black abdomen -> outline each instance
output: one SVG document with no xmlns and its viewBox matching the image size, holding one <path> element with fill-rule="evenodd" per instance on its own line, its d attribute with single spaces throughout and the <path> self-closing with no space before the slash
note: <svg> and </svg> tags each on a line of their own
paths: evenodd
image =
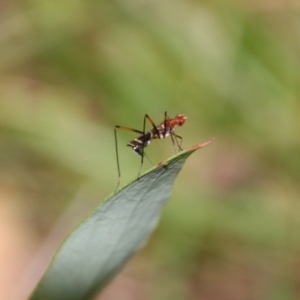
<svg viewBox="0 0 300 300">
<path fill-rule="evenodd" d="M 150 144 L 152 137 L 152 133 L 150 132 L 148 132 L 130 141 L 127 145 L 128 146 L 132 148 L 138 155 L 142 156 L 142 149 L 146 147 Z"/>
</svg>

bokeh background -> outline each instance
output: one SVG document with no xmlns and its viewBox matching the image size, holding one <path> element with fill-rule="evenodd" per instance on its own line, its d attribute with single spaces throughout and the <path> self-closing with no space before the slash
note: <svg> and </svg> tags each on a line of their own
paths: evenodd
<svg viewBox="0 0 300 300">
<path fill-rule="evenodd" d="M 171 117 L 180 113 L 188 116 L 187 123 L 176 132 L 184 138 L 183 147 L 187 148 L 216 136 L 215 143 L 191 155 L 177 179 L 172 196 L 163 213 L 160 224 L 144 249 L 134 257 L 97 299 L 101 300 L 120 299 L 125 300 L 202 299 L 207 300 L 300 299 L 300 98 L 300 6 L 298 1 L 280 0 L 220 0 L 206 1 L 180 0 L 46 1 L 29 0 L 25 1 L 0 1 L 0 203 L 0 299 L 25 300 L 36 284 L 54 252 L 67 233 L 98 203 L 115 189 L 117 176 L 113 128 L 116 124 L 142 129 L 143 115 L 148 113 L 156 123 L 161 123 L 165 110 Z M 135 135 L 129 132 L 118 132 L 123 185 L 136 176 L 140 160 L 125 144 Z M 154 141 L 147 150 L 148 155 L 156 164 L 175 154 L 170 139 L 162 141 Z M 150 168 L 146 161 L 143 171 Z"/>
</svg>

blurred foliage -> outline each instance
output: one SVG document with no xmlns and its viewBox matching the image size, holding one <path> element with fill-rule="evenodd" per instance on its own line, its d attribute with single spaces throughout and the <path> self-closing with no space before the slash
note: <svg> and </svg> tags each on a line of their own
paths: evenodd
<svg viewBox="0 0 300 300">
<path fill-rule="evenodd" d="M 159 228 L 139 257 L 147 266 L 143 272 L 147 274 L 150 287 L 143 295 L 145 299 L 299 299 L 300 295 L 299 181 L 300 177 L 300 38 L 299 4 L 295 1 L 154 1 L 5 1 L 1 2 L 0 39 L 0 167 L 0 192 L 17 191 L 20 196 L 14 206 L 27 221 L 28 230 L 34 231 L 41 238 L 49 232 L 57 219 L 80 193 L 84 193 L 85 205 L 87 210 L 114 189 L 117 181 L 113 128 L 117 124 L 141 129 L 144 113 L 148 114 L 158 123 L 162 121 L 164 110 L 171 116 L 181 113 L 188 116 L 187 123 L 177 132 L 184 137 L 183 146 L 188 147 L 216 136 L 214 144 L 195 155 L 187 164 L 178 179 L 172 199 L 165 211 Z M 130 132 L 119 132 L 122 184 L 137 175 L 140 159 L 125 145 L 132 136 Z M 172 143 L 168 140 L 153 142 L 146 151 L 154 162 L 160 162 L 173 154 Z"/>
</svg>

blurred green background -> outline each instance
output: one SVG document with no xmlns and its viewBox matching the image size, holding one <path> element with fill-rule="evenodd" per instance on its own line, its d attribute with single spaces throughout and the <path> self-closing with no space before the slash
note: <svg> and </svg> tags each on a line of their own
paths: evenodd
<svg viewBox="0 0 300 300">
<path fill-rule="evenodd" d="M 71 228 L 98 203 L 115 189 L 117 176 L 113 128 L 116 124 L 141 129 L 145 112 L 157 123 L 161 123 L 165 110 L 172 117 L 179 113 L 188 116 L 188 121 L 176 132 L 183 137 L 183 149 L 216 136 L 216 142 L 191 156 L 176 181 L 173 195 L 163 213 L 161 223 L 145 248 L 135 256 L 97 299 L 156 299 L 203 299 L 207 300 L 300 299 L 300 133 L 300 6 L 298 1 L 237 1 L 168 1 L 116 1 L 2 1 L 0 5 L 0 210 L 0 273 L 1 299 L 26 299 L 56 248 Z M 119 131 L 119 147 L 123 185 L 136 176 L 140 160 L 126 144 L 135 134 Z M 153 142 L 147 149 L 148 156 L 157 164 L 174 154 L 171 139 Z M 144 172 L 150 166 L 145 161 Z"/>
</svg>

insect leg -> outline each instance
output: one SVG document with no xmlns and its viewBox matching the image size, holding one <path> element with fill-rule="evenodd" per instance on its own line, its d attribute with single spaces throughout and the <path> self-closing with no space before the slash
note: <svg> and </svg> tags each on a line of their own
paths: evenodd
<svg viewBox="0 0 300 300">
<path fill-rule="evenodd" d="M 146 114 L 145 113 L 143 125 L 143 131 L 142 133 L 143 137 L 145 135 L 146 125 L 146 120 L 148 120 L 152 126 L 154 130 L 158 137 L 159 139 L 160 137 L 160 135 L 156 125 L 155 124 L 151 118 Z M 139 179 L 142 167 L 144 160 L 144 155 L 152 166 L 153 164 L 145 153 L 144 150 L 144 144 L 142 144 L 141 151 L 141 163 L 140 168 L 138 173 L 138 177 Z"/>
<path fill-rule="evenodd" d="M 165 112 L 165 133 L 166 131 L 166 126 L 167 122 L 169 127 L 170 127 L 169 131 L 170 129 L 170 134 L 171 138 L 175 153 L 177 153 L 176 146 L 178 147 L 179 151 L 182 151 L 181 145 L 182 143 L 182 137 L 179 136 L 174 133 L 173 127 L 171 127 L 171 124 L 169 116 L 168 117 L 167 112 Z M 180 146 L 179 144 L 177 138 L 179 138 L 181 139 Z"/>
<path fill-rule="evenodd" d="M 169 120 L 169 118 L 167 114 L 167 110 L 164 115 L 164 131 L 163 135 L 165 139 L 167 131 L 167 126 L 170 126 L 170 122 L 169 124 L 167 124 Z"/>
<path fill-rule="evenodd" d="M 116 156 L 117 164 L 118 176 L 118 180 L 117 185 L 115 191 L 116 192 L 119 186 L 120 182 L 121 175 L 120 168 L 119 158 L 118 149 L 117 133 L 117 129 L 127 130 L 130 131 L 135 132 L 141 134 L 143 134 L 144 133 L 139 130 L 138 130 L 131 128 L 123 126 L 116 125 L 114 128 L 115 144 Z"/>
<path fill-rule="evenodd" d="M 181 147 L 183 140 L 184 139 L 180 136 L 174 133 L 171 134 L 174 135 L 175 139 L 177 143 L 177 145 L 180 151 L 184 151 L 183 150 Z M 180 139 L 180 141 L 178 144 L 178 139 Z"/>
<path fill-rule="evenodd" d="M 147 117 L 147 119 L 151 124 L 153 128 L 159 139 L 161 138 L 159 132 L 158 128 L 157 127 L 154 123 L 152 119 L 146 114 L 145 117 L 146 119 Z M 144 123 L 145 121 L 145 120 L 144 118 Z"/>
<path fill-rule="evenodd" d="M 138 176 L 137 178 L 139 179 L 141 171 L 143 165 L 144 157 L 145 153 L 144 155 L 144 144 L 143 142 L 141 149 L 141 162 L 140 167 L 138 172 Z M 143 129 L 142 133 L 143 137 L 145 135 L 145 131 L 146 121 L 147 114 L 145 114 L 143 124 Z"/>
</svg>

